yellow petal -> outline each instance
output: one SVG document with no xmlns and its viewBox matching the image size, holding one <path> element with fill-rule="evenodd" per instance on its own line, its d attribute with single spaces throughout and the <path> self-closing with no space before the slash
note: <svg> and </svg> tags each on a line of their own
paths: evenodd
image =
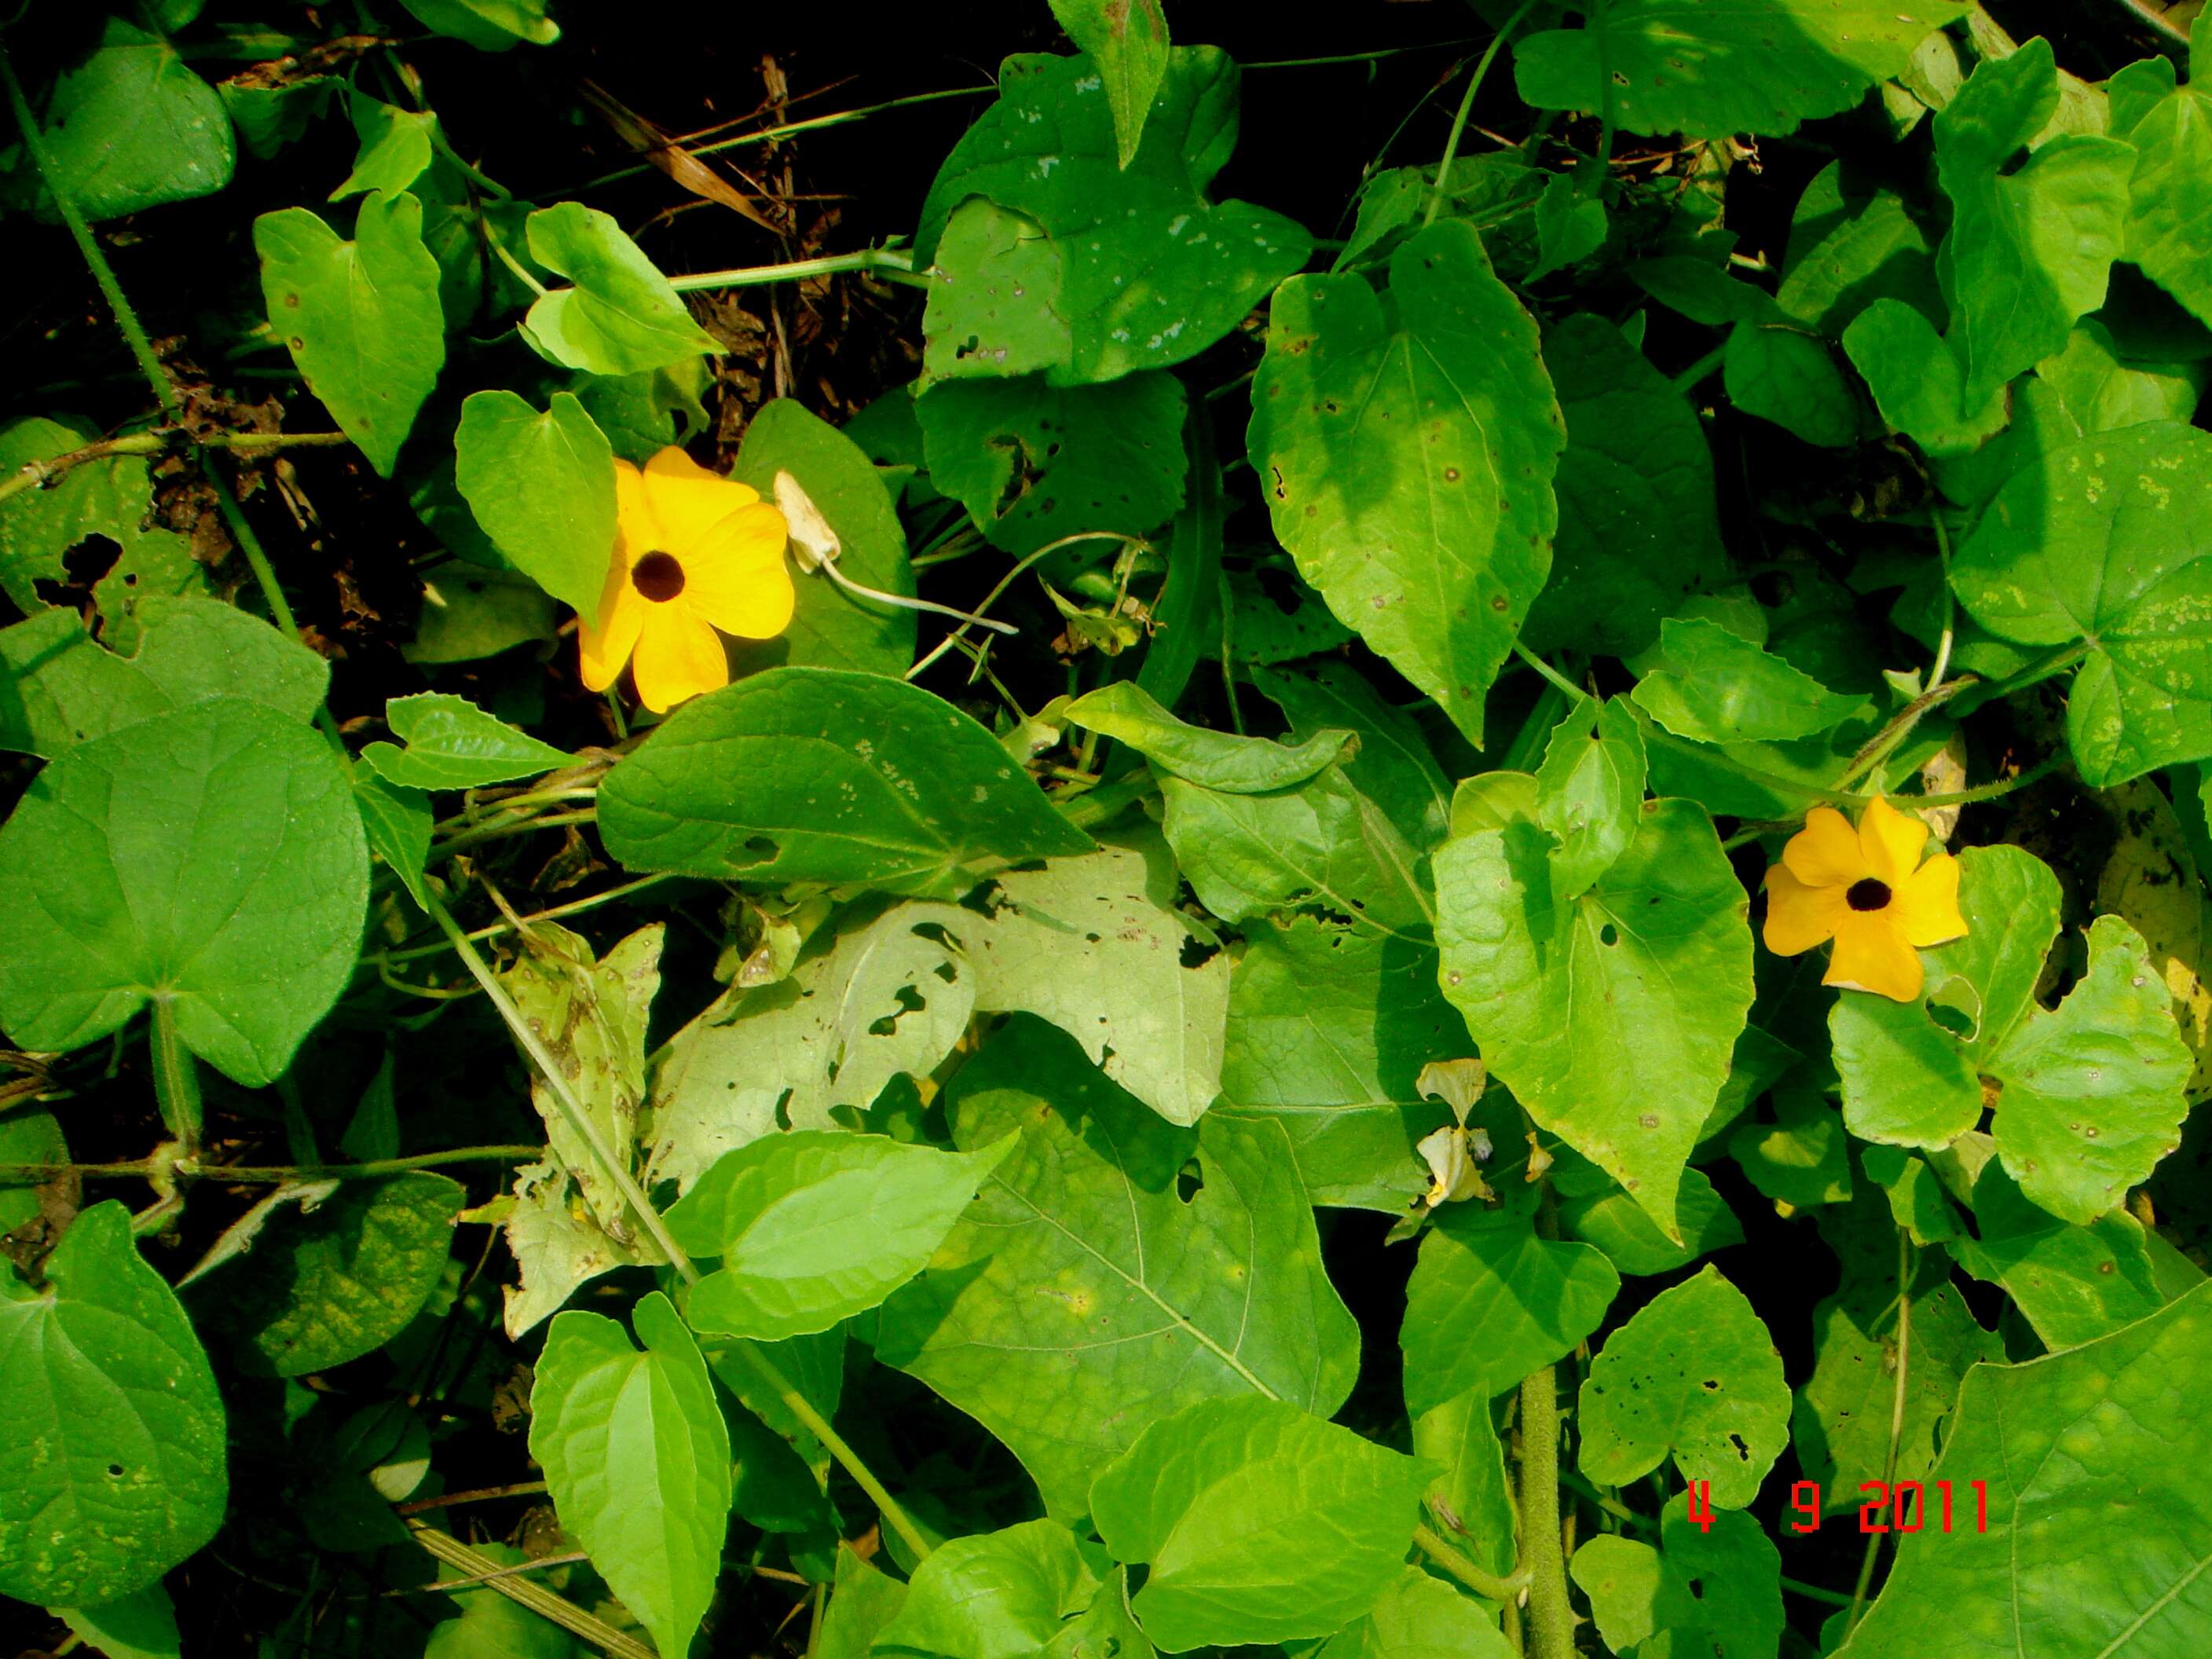
<svg viewBox="0 0 2212 1659">
<path fill-rule="evenodd" d="M 1956 860 L 1946 852 L 1934 854 L 1896 889 L 1889 909 L 1910 943 L 1917 947 L 1928 947 L 1964 936 L 1969 930 L 1958 907 L 1960 870 Z"/>
<path fill-rule="evenodd" d="M 1856 913 L 1846 908 L 1838 919 L 1834 950 L 1823 984 L 1870 992 L 1903 1002 L 1917 999 L 1923 987 L 1923 971 L 1918 957 L 1890 908 Z"/>
<path fill-rule="evenodd" d="M 1808 886 L 1784 865 L 1771 866 L 1766 880 L 1767 901 L 1762 936 L 1768 950 L 1779 956 L 1799 955 L 1835 935 L 1839 917 L 1847 913 L 1844 886 Z"/>
<path fill-rule="evenodd" d="M 596 622 L 585 621 L 579 629 L 581 679 L 587 690 L 604 691 L 615 682 L 635 646 L 647 604 L 629 582 L 626 562 L 617 556 L 611 565 Z"/>
<path fill-rule="evenodd" d="M 617 514 L 617 559 L 624 567 L 657 545 L 660 532 L 649 509 L 642 473 L 632 464 L 618 458 L 614 463 Z"/>
<path fill-rule="evenodd" d="M 659 538 L 651 545 L 686 559 L 714 526 L 737 509 L 759 501 L 757 492 L 746 485 L 715 475 L 697 465 L 682 449 L 669 446 L 650 459 L 643 470 L 643 496 Z"/>
<path fill-rule="evenodd" d="M 721 632 L 753 640 L 778 635 L 789 623 L 795 606 L 795 589 L 785 556 L 787 526 L 782 514 L 775 507 L 759 502 L 739 509 L 722 520 L 684 558 L 685 586 L 681 602 Z"/>
<path fill-rule="evenodd" d="M 652 711 L 661 713 L 690 698 L 723 687 L 728 681 L 727 659 L 721 640 L 713 629 L 681 604 L 639 608 L 647 611 L 634 655 L 633 675 L 641 702 Z"/>
<path fill-rule="evenodd" d="M 1829 806 L 1815 806 L 1808 812 L 1805 829 L 1791 838 L 1784 849 L 1783 863 L 1799 881 L 1808 886 L 1845 888 L 1869 874 L 1858 834 L 1842 813 Z"/>
<path fill-rule="evenodd" d="M 1864 873 L 1897 890 L 1914 872 L 1929 834 L 1928 826 L 1917 817 L 1899 812 L 1879 796 L 1869 803 L 1861 820 L 1858 834 L 1865 865 Z"/>
</svg>

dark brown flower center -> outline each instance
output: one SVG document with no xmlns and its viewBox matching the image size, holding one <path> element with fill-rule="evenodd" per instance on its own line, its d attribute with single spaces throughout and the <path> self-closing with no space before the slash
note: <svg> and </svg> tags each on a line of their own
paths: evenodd
<svg viewBox="0 0 2212 1659">
<path fill-rule="evenodd" d="M 675 599 L 685 589 L 685 574 L 681 562 L 670 554 L 658 550 L 647 552 L 632 568 L 629 574 L 633 586 L 646 599 L 662 604 Z"/>
<path fill-rule="evenodd" d="M 1846 902 L 1853 911 L 1869 912 L 1881 909 L 1890 902 L 1893 890 L 1887 884 L 1877 879 L 1868 878 L 1856 882 L 1846 891 Z"/>
</svg>

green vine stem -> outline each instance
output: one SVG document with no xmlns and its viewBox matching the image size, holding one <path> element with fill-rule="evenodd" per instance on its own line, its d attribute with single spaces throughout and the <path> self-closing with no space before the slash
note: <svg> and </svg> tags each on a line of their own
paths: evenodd
<svg viewBox="0 0 2212 1659">
<path fill-rule="evenodd" d="M 1898 1332 L 1893 1409 L 1882 1485 L 1885 1493 L 1893 1489 L 1906 1409 L 1911 1332 L 1911 1291 L 1914 1267 L 1910 1235 L 1901 1228 L 1898 1230 L 1899 1261 Z M 1862 1618 L 1885 1534 L 1877 1531 L 1869 1533 L 1852 1595 L 1849 1599 L 1845 1635 L 1855 1628 Z"/>
<path fill-rule="evenodd" d="M 0 43 L 0 77 L 27 149 L 60 216 L 79 248 L 160 407 L 173 415 L 179 408 L 175 388 L 82 214 L 60 176 L 14 68 L 4 43 Z"/>
<path fill-rule="evenodd" d="M 890 281 L 920 288 L 931 287 L 931 277 L 914 270 L 911 253 L 903 250 L 871 247 L 848 253 L 767 265 L 671 276 L 670 286 L 678 293 L 726 289 L 797 280 L 842 272 L 872 271 Z"/>
<path fill-rule="evenodd" d="M 502 1572 L 501 1565 L 422 1522 L 407 1522 L 414 1541 L 435 1559 L 464 1572 L 465 1582 L 423 1587 L 453 1592 L 488 1588 L 601 1649 L 616 1659 L 658 1659 L 653 1650 L 572 1604 L 552 1591 L 523 1576 Z"/>
<path fill-rule="evenodd" d="M 1529 1572 L 1525 1565 L 1504 1579 L 1487 1571 L 1425 1522 L 1417 1526 L 1413 1537 L 1415 1544 L 1447 1573 L 1479 1595 L 1503 1606 L 1517 1601 L 1520 1593 L 1529 1583 Z"/>
<path fill-rule="evenodd" d="M 582 1104 L 575 1097 L 561 1067 L 492 971 L 473 941 L 463 932 L 437 894 L 426 887 L 423 896 L 432 920 L 447 936 L 544 1082 L 563 1118 L 583 1141 L 685 1285 L 697 1282 L 700 1272 L 676 1241 L 624 1163 L 618 1159 Z"/>
<path fill-rule="evenodd" d="M 1525 0 L 1496 32 L 1475 65 L 1455 112 L 1443 155 L 1438 164 L 1435 185 L 1424 215 L 1423 228 L 1435 223 L 1444 196 L 1451 168 L 1475 98 L 1497 56 L 1514 30 L 1535 4 L 1537 0 Z"/>
<path fill-rule="evenodd" d="M 477 1162 L 518 1162 L 541 1159 L 545 1149 L 535 1145 L 497 1145 L 459 1148 L 387 1159 L 343 1164 L 243 1165 L 204 1164 L 193 1157 L 112 1164 L 40 1164 L 0 1163 L 0 1182 L 45 1180 L 65 1174 L 85 1179 L 155 1178 L 166 1173 L 179 1179 L 205 1179 L 222 1184 L 280 1184 L 295 1182 L 376 1178 L 409 1171 Z"/>
<path fill-rule="evenodd" d="M 202 1122 L 200 1091 L 195 1059 L 177 1031 L 173 1000 L 164 995 L 155 999 L 149 1040 L 154 1088 L 162 1119 L 171 1136 L 188 1158 L 198 1151 Z"/>
<path fill-rule="evenodd" d="M 47 487 L 74 467 L 118 456 L 160 454 L 178 445 L 254 454 L 295 447 L 331 447 L 352 441 L 343 432 L 289 433 L 216 432 L 196 435 L 181 428 L 166 427 L 104 440 L 49 459 L 25 463 L 14 476 L 0 481 L 0 503 L 24 491 Z"/>
<path fill-rule="evenodd" d="M 831 1424 L 751 1340 L 732 1340 L 726 1345 L 707 1343 L 735 1353 L 815 1437 L 876 1504 L 884 1519 L 919 1559 L 927 1557 L 934 1547 L 900 1504 Z"/>
<path fill-rule="evenodd" d="M 1547 1365 L 1522 1380 L 1520 1395 L 1521 1428 L 1520 1531 L 1523 1562 L 1529 1575 L 1528 1610 L 1532 1659 L 1574 1659 L 1573 1615 L 1569 1602 L 1559 1505 L 1559 1422 L 1555 1368 Z"/>
</svg>

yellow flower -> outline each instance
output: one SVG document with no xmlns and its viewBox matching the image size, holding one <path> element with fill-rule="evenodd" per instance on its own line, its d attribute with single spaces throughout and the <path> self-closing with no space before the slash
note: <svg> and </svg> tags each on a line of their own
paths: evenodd
<svg viewBox="0 0 2212 1659">
<path fill-rule="evenodd" d="M 597 617 L 585 620 L 580 633 L 581 674 L 587 689 L 604 691 L 630 661 L 639 699 L 655 713 L 728 684 L 728 662 L 719 633 L 755 639 L 772 638 L 789 624 L 795 602 L 794 586 L 784 558 L 787 531 L 784 516 L 744 484 L 709 473 L 673 446 L 657 453 L 642 469 L 616 460 L 618 525 L 611 565 Z"/>
<path fill-rule="evenodd" d="M 1928 826 L 1878 798 L 1870 802 L 1856 830 L 1832 807 L 1816 807 L 1768 873 L 1764 941 L 1778 956 L 1796 955 L 1832 939 L 1835 949 L 1822 982 L 1908 1001 L 1920 995 L 1924 973 L 1916 950 L 1964 936 L 1968 930 L 1958 908 L 1959 868 L 1952 856 L 1940 852 L 1920 863 Z"/>
</svg>

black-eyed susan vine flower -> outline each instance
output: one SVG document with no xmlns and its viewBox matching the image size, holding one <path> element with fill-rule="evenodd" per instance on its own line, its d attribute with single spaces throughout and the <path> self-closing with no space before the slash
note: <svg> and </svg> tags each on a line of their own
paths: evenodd
<svg viewBox="0 0 2212 1659">
<path fill-rule="evenodd" d="M 606 690 L 629 662 L 640 701 L 656 714 L 728 683 L 728 662 L 720 635 L 754 639 L 773 638 L 788 626 L 795 605 L 795 589 L 785 557 L 787 532 L 785 516 L 750 487 L 700 468 L 678 447 L 661 449 L 641 468 L 617 459 L 617 533 L 599 613 L 580 629 L 582 682 L 593 691 Z"/>
<path fill-rule="evenodd" d="M 1958 908 L 1959 867 L 1943 851 L 1920 860 L 1929 831 L 1925 823 L 1877 798 L 1869 802 L 1856 829 L 1832 807 L 1815 807 L 1767 875 L 1764 942 L 1777 955 L 1796 955 L 1832 939 L 1835 947 L 1822 982 L 1907 1001 L 1920 995 L 1924 976 L 1917 950 L 1961 937 L 1969 930 Z"/>
</svg>

